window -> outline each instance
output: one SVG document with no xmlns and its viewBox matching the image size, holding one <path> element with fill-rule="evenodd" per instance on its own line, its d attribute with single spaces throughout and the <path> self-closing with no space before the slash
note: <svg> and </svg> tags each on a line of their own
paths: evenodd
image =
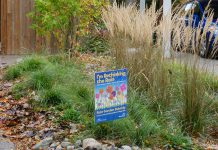
<svg viewBox="0 0 218 150">
<path fill-rule="evenodd" d="M 182 9 L 183 13 L 187 16 L 185 17 L 189 17 L 191 13 L 192 14 L 197 15 L 200 17 L 202 17 L 202 15 L 200 7 L 198 3 L 196 2 L 192 2 L 188 3 L 185 5 L 184 6 Z"/>
</svg>

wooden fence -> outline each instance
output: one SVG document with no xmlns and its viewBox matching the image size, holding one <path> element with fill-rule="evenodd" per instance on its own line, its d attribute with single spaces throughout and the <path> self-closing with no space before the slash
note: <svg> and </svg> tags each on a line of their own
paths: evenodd
<svg viewBox="0 0 218 150">
<path fill-rule="evenodd" d="M 1 36 L 0 40 L 1 44 L 0 50 L 2 54 L 24 54 L 37 52 L 37 45 L 43 44 L 42 43 L 42 39 L 38 37 L 37 36 L 35 32 L 30 28 L 31 22 L 30 18 L 27 17 L 27 14 L 32 10 L 34 5 L 34 1 L 32 0 L 0 0 L 0 12 L 1 20 L 1 31 L 0 29 Z"/>
</svg>

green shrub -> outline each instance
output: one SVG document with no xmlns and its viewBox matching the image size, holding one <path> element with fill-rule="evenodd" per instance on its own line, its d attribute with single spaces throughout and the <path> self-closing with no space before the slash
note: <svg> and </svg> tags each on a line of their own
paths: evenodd
<svg viewBox="0 0 218 150">
<path fill-rule="evenodd" d="M 65 56 L 61 55 L 51 55 L 47 57 L 49 62 L 53 63 L 54 64 L 63 64 L 61 63 L 65 62 Z"/>
<path fill-rule="evenodd" d="M 41 102 L 46 105 L 51 106 L 49 105 L 55 106 L 60 104 L 66 102 L 65 96 L 63 94 L 58 88 L 54 88 L 50 89 L 43 91 L 43 94 L 41 96 L 42 99 Z"/>
<path fill-rule="evenodd" d="M 15 65 L 14 66 L 9 68 L 4 75 L 4 79 L 7 80 L 13 80 L 19 77 L 24 73 L 30 71 L 34 71 L 42 68 L 44 64 L 44 62 L 45 60 L 40 57 L 36 56 L 31 56 L 33 57 L 28 57 L 23 60 L 19 63 Z"/>
<path fill-rule="evenodd" d="M 29 81 L 28 82 L 30 87 L 35 90 L 36 88 L 36 90 L 43 89 L 47 89 L 51 88 L 54 82 L 54 79 L 53 74 L 51 74 L 48 70 L 44 69 L 45 70 L 40 70 L 36 72 L 34 72 L 31 76 Z"/>
<path fill-rule="evenodd" d="M 70 109 L 65 110 L 63 114 L 60 118 L 61 121 L 68 121 L 76 123 L 79 123 L 81 121 L 81 117 L 79 112 L 76 110 L 72 108 Z"/>
<path fill-rule="evenodd" d="M 44 60 L 45 61 L 42 57 L 37 56 L 33 56 L 28 58 L 27 58 L 20 62 L 18 65 L 21 69 L 21 70 L 25 72 L 30 71 L 34 71 L 42 68 L 44 64 Z"/>
<path fill-rule="evenodd" d="M 135 137 L 136 129 L 136 127 L 133 120 L 129 117 L 125 118 L 121 120 L 117 120 L 112 122 L 97 124 L 96 124 L 91 127 L 91 129 L 93 132 L 94 136 L 98 139 L 113 139 L 117 141 L 115 142 L 122 144 L 127 143 L 131 143 L 131 144 L 135 142 L 135 139 L 132 137 Z"/>
<path fill-rule="evenodd" d="M 81 86 L 83 87 L 79 87 L 78 91 L 78 95 L 82 98 L 86 100 L 90 98 L 90 93 L 87 87 Z"/>
<path fill-rule="evenodd" d="M 192 147 L 193 145 L 191 138 L 187 136 L 184 136 L 184 133 L 181 132 L 180 128 L 175 125 L 169 128 L 167 129 L 169 130 L 163 130 L 161 131 L 161 135 L 164 139 L 165 148 L 184 149 L 187 149 Z"/>
<path fill-rule="evenodd" d="M 12 89 L 12 96 L 17 100 L 18 100 L 22 97 L 26 95 L 27 95 L 27 88 L 26 90 L 27 87 L 25 83 L 18 83 L 14 85 Z"/>
<path fill-rule="evenodd" d="M 108 42 L 105 37 L 98 35 L 89 35 L 85 37 L 84 38 L 81 43 L 81 46 L 80 51 L 85 52 L 87 51 L 100 53 L 103 52 L 107 51 L 109 49 L 109 45 Z"/>
<path fill-rule="evenodd" d="M 14 67 L 10 67 L 6 72 L 7 73 L 5 73 L 3 78 L 5 79 L 3 80 L 9 80 L 7 81 L 12 80 L 13 80 L 19 77 L 20 77 L 20 76 L 22 72 L 20 68 L 16 66 L 12 66 Z"/>
</svg>

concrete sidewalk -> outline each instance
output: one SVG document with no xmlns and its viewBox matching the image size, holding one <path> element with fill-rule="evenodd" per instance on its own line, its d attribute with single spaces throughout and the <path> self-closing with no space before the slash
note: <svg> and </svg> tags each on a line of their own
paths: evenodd
<svg viewBox="0 0 218 150">
<path fill-rule="evenodd" d="M 20 61 L 21 61 L 23 56 L 15 55 L 0 55 L 0 68 L 6 66 L 14 64 Z"/>
</svg>

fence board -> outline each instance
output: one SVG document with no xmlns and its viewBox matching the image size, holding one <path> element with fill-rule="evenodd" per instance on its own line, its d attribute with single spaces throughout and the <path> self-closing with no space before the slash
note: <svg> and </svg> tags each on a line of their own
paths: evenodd
<svg viewBox="0 0 218 150">
<path fill-rule="evenodd" d="M 30 28 L 31 23 L 31 19 L 27 17 L 27 15 L 33 8 L 34 4 L 34 0 L 0 0 L 1 6 L 0 4 L 1 18 L 0 37 L 2 45 L 2 47 L 0 53 L 9 54 L 24 54 L 28 53 L 37 52 L 44 46 L 43 38 L 40 37 L 36 35 L 36 32 L 31 29 Z"/>
</svg>

